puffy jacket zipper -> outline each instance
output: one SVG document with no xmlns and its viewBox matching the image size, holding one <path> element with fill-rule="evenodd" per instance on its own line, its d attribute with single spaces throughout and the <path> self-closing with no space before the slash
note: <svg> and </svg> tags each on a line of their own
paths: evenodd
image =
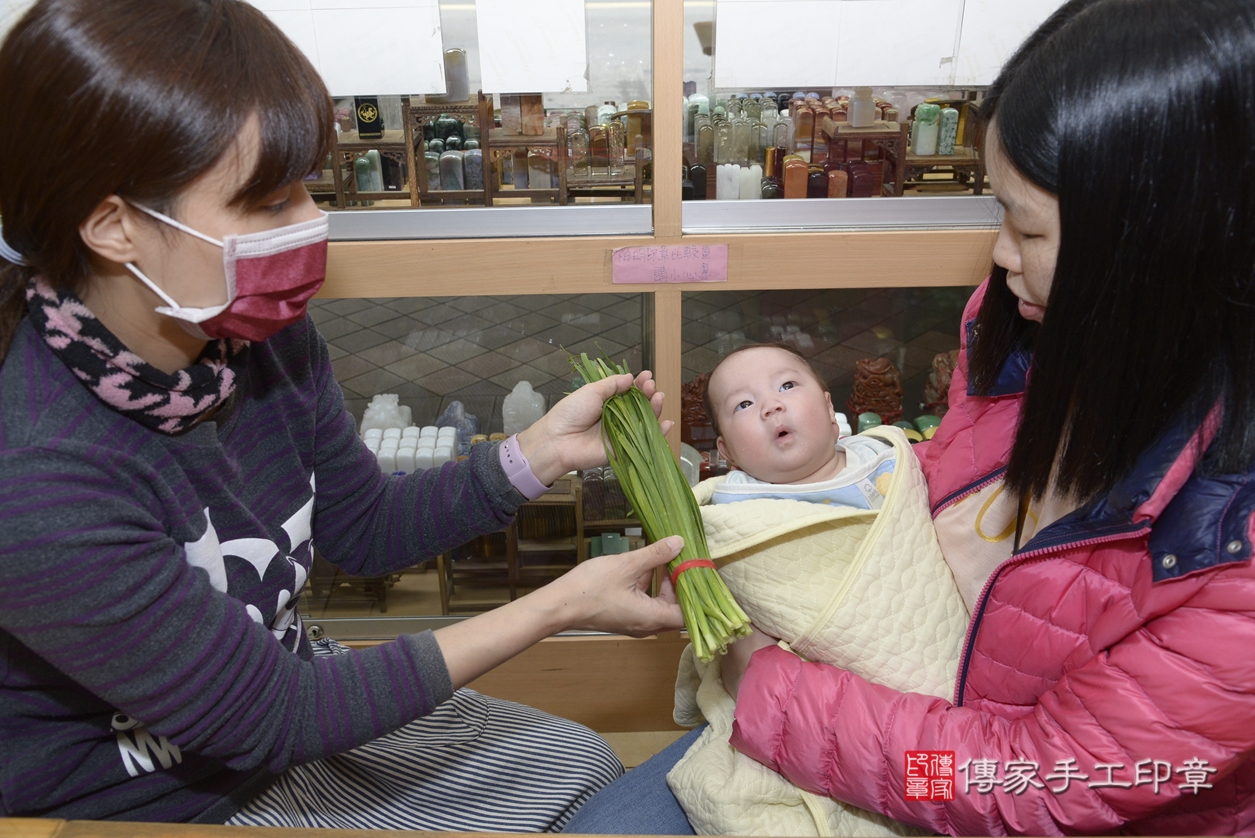
<svg viewBox="0 0 1255 838">
<path fill-rule="evenodd" d="M 1079 541 L 1022 552 L 1012 556 L 998 566 L 986 581 L 978 600 L 978 605 L 975 614 L 970 622 L 964 642 L 959 674 L 957 678 L 953 704 L 963 707 L 963 698 L 974 641 L 986 608 L 989 594 L 996 580 L 1005 570 L 1045 556 L 1065 550 L 1080 548 L 1124 539 L 1149 531 L 1150 527 L 1145 524 L 1135 524 L 1123 531 Z"/>
<path fill-rule="evenodd" d="M 934 518 L 943 510 L 974 494 L 979 492 L 988 486 L 996 482 L 1004 476 L 1007 470 L 1005 466 L 996 470 L 985 477 L 966 487 L 959 490 L 944 498 L 933 508 L 931 513 Z"/>
</svg>

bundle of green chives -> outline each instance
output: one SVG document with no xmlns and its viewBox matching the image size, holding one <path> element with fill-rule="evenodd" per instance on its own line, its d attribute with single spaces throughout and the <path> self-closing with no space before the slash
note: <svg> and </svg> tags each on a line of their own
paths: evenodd
<svg viewBox="0 0 1255 838">
<path fill-rule="evenodd" d="M 605 402 L 602 418 L 603 437 L 609 462 L 651 542 L 679 534 L 685 541 L 681 553 L 666 566 L 673 575 L 679 566 L 693 560 L 708 560 L 709 555 L 701 515 L 694 496 L 663 435 L 648 398 L 636 387 Z M 698 659 L 712 661 L 716 650 L 723 654 L 728 644 L 751 633 L 750 622 L 713 566 L 689 566 L 675 576 L 677 597 Z M 585 352 L 571 362 L 586 383 L 629 372 L 625 365 L 617 365 L 605 359 L 591 360 Z"/>
</svg>

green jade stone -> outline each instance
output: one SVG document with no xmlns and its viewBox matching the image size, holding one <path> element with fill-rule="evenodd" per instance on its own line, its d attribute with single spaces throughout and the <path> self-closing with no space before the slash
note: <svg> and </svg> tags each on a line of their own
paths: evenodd
<svg viewBox="0 0 1255 838">
<path fill-rule="evenodd" d="M 353 164 L 354 172 L 354 179 L 357 192 L 368 192 L 373 191 L 373 174 L 370 160 L 364 156 L 356 159 Z M 372 201 L 363 201 L 362 204 L 366 206 L 374 205 Z"/>
<path fill-rule="evenodd" d="M 941 111 L 940 120 L 940 130 L 938 142 L 938 155 L 953 155 L 955 151 L 959 118 L 959 112 L 953 108 L 946 108 Z"/>
<path fill-rule="evenodd" d="M 424 155 L 424 163 L 426 171 L 427 182 L 429 191 L 436 191 L 441 189 L 441 180 L 440 159 L 441 153 L 433 150 L 428 150 Z"/>
<path fill-rule="evenodd" d="M 914 423 L 916 427 L 921 433 L 925 433 L 930 429 L 934 429 L 939 426 L 941 419 L 937 415 L 925 414 L 916 418 Z"/>
<path fill-rule="evenodd" d="M 463 155 L 464 179 L 464 188 L 474 190 L 484 189 L 483 172 L 483 152 L 477 147 L 465 151 Z"/>
<path fill-rule="evenodd" d="M 461 121 L 446 114 L 442 114 L 435 122 L 435 133 L 436 137 L 442 140 L 446 140 L 449 136 L 454 135 L 461 137 L 464 132 L 464 127 Z"/>
<path fill-rule="evenodd" d="M 371 189 L 376 192 L 385 191 L 385 186 L 383 176 L 383 166 L 381 156 L 377 149 L 372 149 L 366 152 L 365 159 L 367 159 L 370 165 L 371 177 Z"/>
<path fill-rule="evenodd" d="M 447 150 L 440 156 L 440 179 L 442 190 L 464 190 L 463 153 L 459 150 Z"/>
<path fill-rule="evenodd" d="M 881 426 L 883 423 L 879 414 L 872 412 L 865 412 L 858 415 L 858 433 L 861 433 L 871 428 Z"/>
</svg>

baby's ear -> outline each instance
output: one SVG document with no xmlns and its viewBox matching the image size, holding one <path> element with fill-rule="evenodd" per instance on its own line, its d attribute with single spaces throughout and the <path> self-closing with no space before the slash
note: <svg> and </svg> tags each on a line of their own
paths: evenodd
<svg viewBox="0 0 1255 838">
<path fill-rule="evenodd" d="M 718 451 L 722 458 L 728 462 L 730 467 L 734 469 L 738 468 L 729 453 L 723 437 L 720 435 L 716 440 L 716 446 Z"/>
</svg>

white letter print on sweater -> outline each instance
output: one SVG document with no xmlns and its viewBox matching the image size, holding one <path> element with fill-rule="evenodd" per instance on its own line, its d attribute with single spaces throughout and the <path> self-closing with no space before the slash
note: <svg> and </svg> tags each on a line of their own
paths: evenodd
<svg viewBox="0 0 1255 838">
<path fill-rule="evenodd" d="M 266 610 L 274 609 L 268 626 L 278 641 L 292 652 L 299 647 L 301 626 L 296 610 L 297 599 L 304 586 L 312 559 L 311 534 L 314 503 L 315 479 L 311 473 L 310 481 L 311 495 L 308 501 L 281 525 L 288 538 L 288 550 L 283 550 L 271 540 L 259 538 L 243 538 L 220 542 L 208 508 L 204 509 L 207 529 L 199 540 L 184 545 L 188 565 L 205 571 L 213 588 L 245 602 L 245 607 L 252 619 L 262 625 L 267 625 L 267 618 L 261 607 L 250 601 L 242 586 L 230 584 L 225 560 L 228 556 L 242 559 L 255 569 L 259 581 L 264 580 L 273 562 L 283 557 L 291 571 L 291 576 L 285 576 L 273 605 L 263 604 Z"/>
<path fill-rule="evenodd" d="M 122 713 L 115 713 L 111 720 L 111 726 L 115 733 L 119 750 L 123 764 L 131 777 L 139 777 L 141 768 L 146 773 L 155 772 L 158 763 L 162 769 L 170 769 L 174 764 L 182 762 L 181 750 L 163 735 L 155 739 L 139 721 Z"/>
</svg>

